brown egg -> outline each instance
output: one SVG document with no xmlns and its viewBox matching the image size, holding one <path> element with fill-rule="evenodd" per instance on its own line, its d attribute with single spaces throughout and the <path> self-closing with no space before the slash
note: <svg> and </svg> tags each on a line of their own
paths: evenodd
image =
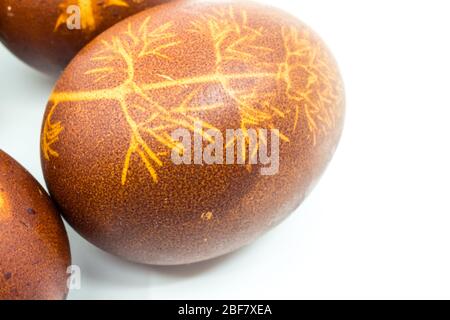
<svg viewBox="0 0 450 320">
<path fill-rule="evenodd" d="M 23 300 L 64 299 L 68 293 L 67 284 L 67 269 L 70 264 L 70 251 L 67 235 L 62 221 L 52 202 L 47 194 L 35 179 L 19 164 L 0 149 L 0 300 Z"/>
<path fill-rule="evenodd" d="M 278 10 L 251 3 L 206 3 L 178 2 L 147 10 L 116 25 L 85 47 L 64 72 L 50 98 L 44 120 L 41 141 L 43 170 L 50 192 L 61 208 L 66 219 L 79 233 L 100 248 L 133 261 L 159 265 L 186 264 L 220 256 L 246 245 L 280 222 L 298 207 L 317 181 L 334 153 L 343 127 L 344 97 L 342 82 L 336 65 L 329 51 L 314 32 L 294 18 Z"/>
<path fill-rule="evenodd" d="M 102 32 L 116 23 L 125 18 L 149 7 L 165 2 L 169 0 L 43 0 L 39 1 L 31 0 L 0 0 L 0 40 L 19 58 L 31 66 L 43 72 L 51 74 L 61 72 L 80 49 Z"/>
</svg>

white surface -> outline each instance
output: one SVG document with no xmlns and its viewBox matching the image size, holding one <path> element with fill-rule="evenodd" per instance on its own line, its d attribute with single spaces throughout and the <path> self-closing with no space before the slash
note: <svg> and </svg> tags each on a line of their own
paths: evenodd
<svg viewBox="0 0 450 320">
<path fill-rule="evenodd" d="M 450 159 L 449 143 L 450 131 L 450 40 L 449 1 L 364 1 L 336 0 L 283 1 L 265 1 L 286 9 L 313 27 L 326 41 L 338 60 L 346 83 L 348 104 L 345 133 L 335 158 L 319 185 L 299 210 L 280 226 L 252 245 L 232 255 L 213 261 L 186 267 L 148 267 L 131 264 L 105 254 L 87 243 L 69 229 L 74 263 L 82 268 L 82 289 L 71 293 L 72 299 L 143 298 L 162 299 L 275 298 L 450 298 L 450 207 L 449 203 Z M 18 160 L 43 182 L 39 158 L 39 135 L 43 111 L 53 82 L 28 68 L 0 46 L 0 147 Z"/>
</svg>

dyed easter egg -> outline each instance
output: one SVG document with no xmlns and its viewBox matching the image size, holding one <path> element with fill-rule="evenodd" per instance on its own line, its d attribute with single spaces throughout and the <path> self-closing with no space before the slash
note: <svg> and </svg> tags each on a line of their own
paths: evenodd
<svg viewBox="0 0 450 320">
<path fill-rule="evenodd" d="M 325 169 L 335 150 L 342 132 L 345 99 L 342 82 L 336 63 L 322 40 L 309 28 L 295 18 L 279 10 L 252 3 L 178 2 L 149 9 L 114 26 L 84 48 L 71 63 L 60 78 L 49 100 L 42 128 L 41 143 L 43 171 L 49 189 L 68 222 L 84 237 L 104 250 L 133 261 L 159 265 L 187 264 L 213 258 L 233 251 L 251 242 L 283 220 L 301 204 Z"/>
<path fill-rule="evenodd" d="M 66 232 L 60 216 L 46 192 L 32 176 L 19 164 L 0 149 L 0 300 L 55 300 L 64 299 L 68 293 L 67 280 L 68 276 L 67 269 L 70 264 L 70 250 Z"/>
<path fill-rule="evenodd" d="M 18 1 L 14 0 L 0 0 L 0 40 L 19 58 L 31 66 L 44 72 L 52 74 L 61 72 L 80 49 L 102 32 L 121 20 L 147 8 L 168 1 L 166 0 L 45 0 L 41 1 L 29 0 Z"/>
</svg>

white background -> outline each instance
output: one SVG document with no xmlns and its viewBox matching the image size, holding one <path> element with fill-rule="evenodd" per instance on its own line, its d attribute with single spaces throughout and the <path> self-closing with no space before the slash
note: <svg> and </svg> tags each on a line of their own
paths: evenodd
<svg viewBox="0 0 450 320">
<path fill-rule="evenodd" d="M 179 267 L 157 267 L 134 265 L 104 253 L 87 243 L 69 229 L 74 263 L 82 267 L 82 290 L 70 292 L 71 299 L 135 298 L 139 299 L 296 298 L 450 298 L 450 141 L 450 1 L 333 0 L 285 1 L 265 1 L 289 11 L 314 28 L 326 41 L 338 60 L 346 85 L 348 106 L 345 132 L 335 158 L 315 191 L 293 215 L 280 226 L 252 245 L 231 255 L 201 264 Z M 0 147 L 17 159 L 43 183 L 39 155 L 39 135 L 43 112 L 54 81 L 28 68 L 0 46 Z"/>
</svg>

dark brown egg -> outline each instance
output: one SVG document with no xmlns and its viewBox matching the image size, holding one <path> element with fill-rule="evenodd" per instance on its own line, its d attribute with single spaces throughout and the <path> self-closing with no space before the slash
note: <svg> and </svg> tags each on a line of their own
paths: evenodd
<svg viewBox="0 0 450 320">
<path fill-rule="evenodd" d="M 31 0 L 0 0 L 0 40 L 19 58 L 34 68 L 47 73 L 58 73 L 63 69 L 82 47 L 103 31 L 125 18 L 149 7 L 168 1 L 169 0 L 43 0 L 39 1 Z"/>
<path fill-rule="evenodd" d="M 57 299 L 64 299 L 67 294 L 67 269 L 70 264 L 70 251 L 67 235 L 62 221 L 48 195 L 35 179 L 21 166 L 4 152 L 0 150 L 0 300 Z"/>
<path fill-rule="evenodd" d="M 343 125 L 344 92 L 337 66 L 321 39 L 309 28 L 284 12 L 255 4 L 178 2 L 147 10 L 114 26 L 84 48 L 65 70 L 49 100 L 43 125 L 41 148 L 44 175 L 50 191 L 68 221 L 79 233 L 104 250 L 137 262 L 161 265 L 186 264 L 220 256 L 248 244 L 281 221 L 297 208 L 322 174 L 338 143 Z"/>
</svg>

